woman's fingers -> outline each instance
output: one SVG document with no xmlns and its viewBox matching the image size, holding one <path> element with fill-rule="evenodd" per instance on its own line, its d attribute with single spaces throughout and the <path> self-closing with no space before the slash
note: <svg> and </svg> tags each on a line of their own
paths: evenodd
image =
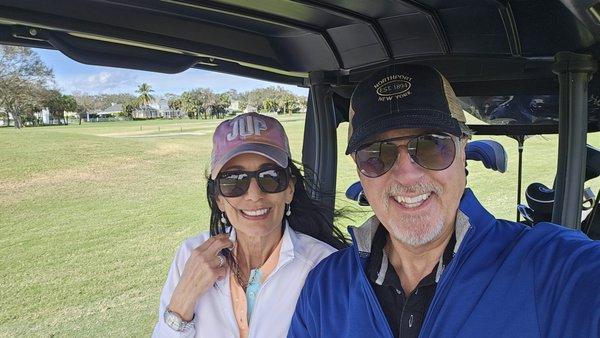
<svg viewBox="0 0 600 338">
<path fill-rule="evenodd" d="M 228 266 L 225 257 L 219 252 L 223 249 L 230 248 L 234 245 L 227 235 L 218 235 L 210 238 L 201 245 L 193 250 L 186 263 L 179 282 L 172 295 L 170 307 L 173 311 L 180 310 L 180 314 L 186 318 L 190 318 L 193 314 L 193 309 L 196 299 L 212 286 L 216 281 L 224 278 L 228 271 Z"/>
<path fill-rule="evenodd" d="M 220 235 L 216 236 L 213 236 L 213 237 L 209 239 L 210 241 L 205 249 L 208 254 L 213 256 L 218 254 L 222 249 L 229 248 L 231 249 L 233 246 L 233 242 L 229 239 L 228 235 Z M 206 241 L 209 242 L 208 240 Z"/>
<path fill-rule="evenodd" d="M 224 234 L 217 234 L 219 235 L 212 236 L 210 237 L 199 246 L 194 249 L 194 250 L 205 251 L 216 241 L 221 238 L 228 238 L 228 235 Z"/>
<path fill-rule="evenodd" d="M 190 270 L 195 271 L 195 274 L 201 274 L 203 270 L 210 269 L 216 269 L 226 267 L 227 265 L 226 257 L 221 254 L 221 250 L 232 247 L 233 243 L 229 239 L 227 235 L 218 235 L 210 238 L 204 243 L 195 249 L 193 251 L 188 262 L 191 265 Z"/>
</svg>

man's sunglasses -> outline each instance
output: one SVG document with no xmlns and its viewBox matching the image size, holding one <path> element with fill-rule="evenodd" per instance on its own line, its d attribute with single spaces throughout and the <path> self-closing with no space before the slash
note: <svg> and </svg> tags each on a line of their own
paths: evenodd
<svg viewBox="0 0 600 338">
<path fill-rule="evenodd" d="M 262 192 L 269 193 L 278 193 L 284 191 L 288 186 L 290 177 L 289 170 L 276 166 L 258 169 L 257 171 L 247 171 L 237 170 L 221 172 L 216 179 L 217 186 L 221 195 L 228 197 L 238 197 L 243 195 L 248 191 L 250 184 L 252 178 L 256 178 L 257 183 Z"/>
<path fill-rule="evenodd" d="M 411 161 L 426 169 L 440 171 L 448 168 L 453 162 L 456 156 L 458 145 L 457 146 L 458 138 L 448 134 L 426 134 L 418 136 L 392 138 L 368 144 L 358 149 L 355 153 L 355 158 L 358 168 L 363 175 L 373 178 L 379 177 L 389 171 L 393 166 L 398 157 L 399 152 L 398 148 L 402 146 L 394 143 L 392 141 L 409 140 L 406 145 Z"/>
</svg>

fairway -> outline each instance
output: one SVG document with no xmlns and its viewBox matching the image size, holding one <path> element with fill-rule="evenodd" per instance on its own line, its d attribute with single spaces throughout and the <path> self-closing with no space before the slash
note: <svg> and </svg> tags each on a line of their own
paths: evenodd
<svg viewBox="0 0 600 338">
<path fill-rule="evenodd" d="M 16 129 L 0 127 L 0 232 L 0 336 L 149 336 L 157 317 L 160 292 L 175 251 L 184 239 L 207 229 L 209 214 L 205 196 L 206 182 L 205 175 L 210 157 L 212 131 L 221 120 L 184 120 L 143 121 L 92 123 L 77 125 Z M 478 162 L 468 163 L 468 183 L 485 207 L 500 218 L 515 220 L 517 172 L 517 142 L 507 137 L 476 137 L 493 139 L 503 143 L 509 156 L 509 170 L 503 174 L 486 169 Z M 557 136 L 537 136 L 525 140 L 523 190 L 534 180 L 552 186 L 556 164 Z M 345 122 L 338 130 L 338 207 L 351 206 L 343 197 L 344 189 L 358 179 L 351 158 L 344 154 L 348 126 Z M 294 115 L 280 118 L 288 134 L 295 159 L 300 160 L 305 115 Z M 369 213 L 352 213 L 355 220 L 340 219 L 338 223 L 341 227 L 362 222 Z M 597 133 L 588 135 L 588 143 L 600 147 L 600 137 Z M 596 194 L 600 184 L 596 179 L 592 186 Z"/>
</svg>

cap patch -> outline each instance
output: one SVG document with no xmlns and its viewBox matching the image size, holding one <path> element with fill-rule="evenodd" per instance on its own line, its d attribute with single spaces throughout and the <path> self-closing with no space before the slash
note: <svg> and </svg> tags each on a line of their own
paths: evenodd
<svg viewBox="0 0 600 338">
<path fill-rule="evenodd" d="M 412 84 L 412 77 L 404 75 L 393 74 L 395 75 L 387 76 L 375 83 L 374 87 L 378 97 L 379 102 L 391 101 L 393 99 L 399 99 L 408 96 L 412 94 L 411 90 Z"/>
</svg>

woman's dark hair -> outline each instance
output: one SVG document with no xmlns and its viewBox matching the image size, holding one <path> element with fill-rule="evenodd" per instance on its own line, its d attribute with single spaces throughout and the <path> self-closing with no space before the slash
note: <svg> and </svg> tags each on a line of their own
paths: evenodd
<svg viewBox="0 0 600 338">
<path fill-rule="evenodd" d="M 311 198 L 307 191 L 307 186 L 313 191 L 319 192 L 318 187 L 314 184 L 306 180 L 299 167 L 303 167 L 301 164 L 297 164 L 293 161 L 289 159 L 288 166 L 294 185 L 294 193 L 292 201 L 290 205 L 292 213 L 287 217 L 290 227 L 296 231 L 310 236 L 328 244 L 337 249 L 341 249 L 348 246 L 348 241 L 344 235 L 332 222 L 327 216 L 327 208 L 321 203 Z M 215 181 L 207 177 L 208 182 L 207 187 L 207 196 L 208 204 L 211 210 L 210 221 L 210 232 L 211 236 L 227 232 L 225 225 L 220 222 L 221 214 L 216 202 L 216 198 L 218 191 Z M 305 172 L 310 169 L 303 168 Z"/>
</svg>

